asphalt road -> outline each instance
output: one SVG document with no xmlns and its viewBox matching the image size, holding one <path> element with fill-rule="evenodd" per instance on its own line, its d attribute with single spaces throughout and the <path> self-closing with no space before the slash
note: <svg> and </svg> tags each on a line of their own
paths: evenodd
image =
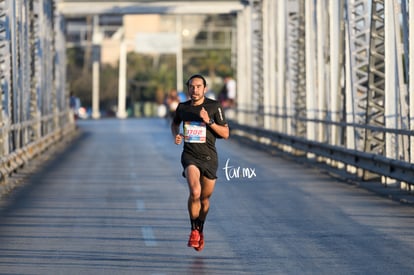
<svg viewBox="0 0 414 275">
<path fill-rule="evenodd" d="M 231 140 L 218 140 L 220 159 L 217 184 L 211 203 L 211 208 L 205 227 L 206 248 L 200 253 L 185 246 L 190 232 L 186 203 L 187 199 L 187 186 L 181 175 L 180 155 L 181 147 L 174 145 L 166 121 L 158 119 L 137 119 L 119 120 L 78 121 L 82 134 L 68 149 L 28 179 L 24 186 L 16 191 L 4 202 L 0 217 L 0 274 L 284 274 L 414 274 L 414 208 L 385 198 L 360 188 L 340 182 L 318 171 L 288 160 L 246 147 Z"/>
</svg>

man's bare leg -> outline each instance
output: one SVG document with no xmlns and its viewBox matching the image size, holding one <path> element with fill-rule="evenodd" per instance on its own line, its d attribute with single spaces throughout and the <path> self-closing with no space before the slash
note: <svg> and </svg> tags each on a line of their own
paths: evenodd
<svg viewBox="0 0 414 275">
<path fill-rule="evenodd" d="M 191 232 L 187 246 L 197 249 L 200 245 L 200 232 L 198 231 L 199 217 L 201 207 L 201 203 L 200 199 L 201 193 L 200 172 L 198 168 L 194 165 L 190 165 L 185 169 L 185 173 L 189 189 L 188 206 L 188 210 L 191 222 Z"/>
<path fill-rule="evenodd" d="M 216 180 L 214 179 L 209 179 L 205 177 L 202 177 L 201 187 L 202 185 L 200 201 L 201 201 L 201 206 L 199 216 L 197 223 L 197 228 L 200 234 L 199 246 L 194 248 L 196 249 L 194 250 L 200 251 L 203 249 L 205 244 L 204 239 L 204 232 L 203 234 L 204 223 L 206 219 L 210 206 L 210 198 L 214 190 Z"/>
<path fill-rule="evenodd" d="M 203 176 L 201 177 L 199 169 L 193 165 L 189 165 L 185 170 L 185 172 L 189 189 L 188 208 L 189 215 L 191 220 L 191 225 L 192 231 L 189 242 L 188 241 L 188 246 L 193 247 L 198 251 L 201 251 L 204 247 L 204 241 L 203 228 L 205 220 L 209 210 L 210 204 L 209 200 L 214 190 L 216 179 L 209 179 Z M 199 236 L 192 236 L 197 234 Z"/>
<path fill-rule="evenodd" d="M 190 165 L 186 168 L 185 172 L 188 185 L 189 189 L 188 206 L 188 211 L 191 219 L 197 219 L 199 216 L 201 208 L 201 200 L 200 202 L 201 190 L 202 190 L 200 180 L 200 173 L 199 169 L 195 166 L 194 165 Z"/>
<path fill-rule="evenodd" d="M 210 198 L 213 193 L 215 187 L 216 179 L 210 179 L 203 176 L 202 178 L 201 189 L 201 194 L 200 198 L 201 204 L 199 215 L 199 219 L 203 221 L 205 221 L 207 215 L 210 207 Z"/>
</svg>

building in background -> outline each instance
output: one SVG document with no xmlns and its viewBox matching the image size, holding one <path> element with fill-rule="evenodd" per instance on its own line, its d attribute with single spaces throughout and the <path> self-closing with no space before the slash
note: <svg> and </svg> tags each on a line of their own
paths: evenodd
<svg viewBox="0 0 414 275">
<path fill-rule="evenodd" d="M 211 19 L 206 15 L 178 15 L 180 22 L 180 27 L 177 26 L 177 15 L 143 14 L 145 15 L 103 15 L 99 16 L 99 29 L 102 38 L 101 45 L 101 64 L 117 64 L 119 60 L 119 52 L 120 42 L 124 33 L 125 39 L 135 43 L 137 33 L 167 33 L 176 32 L 178 28 L 181 30 L 182 45 L 183 49 L 232 49 L 232 39 L 234 32 L 234 15 L 214 15 L 218 20 Z M 91 46 L 92 42 L 93 20 L 91 17 L 70 17 L 66 19 L 67 21 L 67 47 L 86 47 Z M 128 45 L 128 51 L 134 51 L 134 44 Z"/>
<path fill-rule="evenodd" d="M 111 66 L 116 69 L 120 63 L 121 43 L 125 41 L 127 54 L 132 52 L 154 56 L 154 60 L 158 60 L 159 56 L 164 53 L 176 55 L 177 71 L 177 90 L 182 91 L 183 81 L 187 76 L 200 68 L 200 64 L 194 64 L 194 59 L 204 64 L 202 60 L 209 57 L 207 52 L 224 51 L 236 53 L 235 44 L 235 15 L 181 15 L 133 14 L 129 15 L 109 15 L 74 17 L 67 17 L 67 47 L 82 49 L 84 67 L 99 58 L 100 67 Z M 222 85 L 222 77 L 216 76 L 215 71 L 216 67 L 236 66 L 230 62 L 231 58 L 226 61 L 218 56 L 213 55 L 206 74 L 210 88 Z M 132 106 L 142 92 L 142 86 L 154 84 L 138 82 L 132 79 L 127 79 L 128 85 L 127 98 L 127 105 Z M 114 85 L 109 85 L 104 82 L 101 86 L 101 104 L 108 96 L 108 88 L 113 94 L 112 98 L 117 98 L 118 87 Z M 110 102 L 109 113 L 117 113 L 117 107 Z M 83 90 L 81 97 L 90 97 L 91 92 Z M 179 75 L 179 68 L 186 71 Z M 108 103 L 104 103 L 104 109 L 108 109 Z M 114 72 L 111 77 L 117 76 L 119 72 Z M 75 77 L 77 82 L 83 75 Z M 83 84 L 82 89 L 90 89 Z M 88 99 L 82 99 L 82 102 L 88 102 Z M 128 86 L 134 83 L 132 89 Z M 75 92 L 81 90 L 74 88 Z M 69 75 L 68 80 L 72 80 Z"/>
</svg>

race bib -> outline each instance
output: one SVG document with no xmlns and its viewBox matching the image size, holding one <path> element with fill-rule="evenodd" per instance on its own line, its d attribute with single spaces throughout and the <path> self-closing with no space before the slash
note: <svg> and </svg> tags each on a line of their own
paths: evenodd
<svg viewBox="0 0 414 275">
<path fill-rule="evenodd" d="M 206 141 L 206 124 L 203 122 L 196 122 L 192 121 L 190 122 L 184 122 L 184 141 L 190 143 L 205 143 Z"/>
</svg>

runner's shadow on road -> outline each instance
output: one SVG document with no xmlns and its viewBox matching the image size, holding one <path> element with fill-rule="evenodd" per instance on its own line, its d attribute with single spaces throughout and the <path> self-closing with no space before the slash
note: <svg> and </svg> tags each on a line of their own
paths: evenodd
<svg viewBox="0 0 414 275">
<path fill-rule="evenodd" d="M 199 256 L 195 256 L 197 257 L 194 257 L 191 265 L 191 274 L 195 274 L 200 275 L 207 274 L 205 267 L 204 258 Z"/>
</svg>

